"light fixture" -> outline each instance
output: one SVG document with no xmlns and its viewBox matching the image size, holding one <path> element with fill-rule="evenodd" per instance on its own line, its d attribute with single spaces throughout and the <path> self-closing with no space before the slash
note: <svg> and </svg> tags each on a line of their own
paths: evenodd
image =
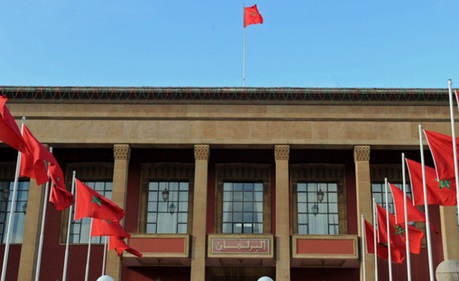
<svg viewBox="0 0 459 281">
<path fill-rule="evenodd" d="M 175 212 L 176 206 L 174 203 L 172 203 L 168 206 L 169 208 L 168 207 L 169 211 L 169 212 L 171 215 Z"/>
<path fill-rule="evenodd" d="M 323 200 L 324 198 L 324 193 L 319 187 L 319 190 L 317 192 L 317 199 L 320 204 Z"/>
<path fill-rule="evenodd" d="M 167 188 L 165 188 L 162 192 L 162 197 L 164 201 L 168 201 L 169 199 L 169 192 Z"/>
<path fill-rule="evenodd" d="M 316 216 L 318 214 L 319 210 L 318 206 L 315 202 L 314 204 L 311 208 L 311 211 L 314 216 Z"/>
</svg>

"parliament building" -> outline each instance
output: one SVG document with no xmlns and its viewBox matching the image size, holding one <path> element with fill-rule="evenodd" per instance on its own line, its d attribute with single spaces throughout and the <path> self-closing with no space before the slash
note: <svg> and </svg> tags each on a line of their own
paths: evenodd
<svg viewBox="0 0 459 281">
<path fill-rule="evenodd" d="M 450 111 L 448 89 L 302 88 L 170 87 L 20 87 L 0 86 L 0 93 L 8 98 L 7 107 L 19 125 L 23 116 L 28 128 L 40 142 L 53 149 L 53 153 L 65 174 L 66 188 L 71 191 L 72 175 L 122 207 L 126 214 L 121 223 L 131 237 L 125 243 L 142 254 L 142 258 L 125 252 L 119 257 L 115 251 L 109 251 L 104 259 L 104 237 L 92 238 L 88 280 L 95 280 L 105 273 L 118 281 L 255 281 L 266 275 L 276 281 L 331 280 L 361 281 L 365 272 L 367 280 L 375 280 L 375 256 L 362 251 L 361 216 L 373 223 L 372 198 L 385 205 L 384 193 L 385 179 L 395 184 L 402 184 L 402 152 L 409 158 L 420 162 L 419 123 L 426 129 L 451 135 Z M 33 179 L 20 178 L 5 280 L 31 281 L 39 271 L 39 280 L 62 280 L 67 237 L 69 232 L 67 280 L 84 280 L 88 249 L 89 219 L 68 222 L 70 208 L 59 212 L 45 197 L 45 185 L 39 187 Z M 443 260 L 459 260 L 459 237 L 455 207 L 429 206 L 430 223 L 438 230 L 431 235 L 433 265 L 435 269 Z M 0 143 L 0 255 L 4 255 L 6 234 L 18 151 Z M 420 255 L 411 255 L 412 280 L 429 280 L 428 253 L 425 238 Z M 393 280 L 406 280 L 406 262 L 393 265 Z M 378 258 L 379 278 L 387 281 L 387 261 Z M 46 204 L 42 254 L 37 255 L 43 216 L 43 204 Z M 427 165 L 434 165 L 425 140 L 423 150 Z"/>
</svg>

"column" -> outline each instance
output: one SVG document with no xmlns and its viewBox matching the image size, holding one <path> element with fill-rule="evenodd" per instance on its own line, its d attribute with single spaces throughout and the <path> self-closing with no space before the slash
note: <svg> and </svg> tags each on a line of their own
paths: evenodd
<svg viewBox="0 0 459 281">
<path fill-rule="evenodd" d="M 193 216 L 192 226 L 191 249 L 191 274 L 190 281 L 201 281 L 205 280 L 205 274 L 206 266 L 205 268 L 206 248 L 206 225 L 207 203 L 207 192 L 208 170 L 208 165 L 210 150 L 209 145 L 195 145 L 194 149 L 195 163 L 194 189 Z"/>
<path fill-rule="evenodd" d="M 354 149 L 355 173 L 356 181 L 356 197 L 357 211 L 358 231 L 360 238 L 362 237 L 362 233 L 361 224 L 361 214 L 369 222 L 373 222 L 372 201 L 371 187 L 370 168 L 370 146 L 355 146 Z M 366 274 L 367 280 L 374 280 L 375 276 L 374 272 L 375 268 L 374 265 L 375 259 L 374 255 L 367 255 L 361 252 L 361 263 L 362 265 L 362 258 L 365 257 L 366 267 Z M 361 269 L 360 280 L 363 280 L 363 267 L 361 266 Z"/>
<path fill-rule="evenodd" d="M 275 280 L 284 280 L 286 281 L 290 280 L 290 228 L 291 230 L 290 221 L 290 206 L 289 201 L 290 197 L 289 186 L 289 153 L 290 145 L 275 145 L 274 150 L 275 155 L 276 171 L 275 201 L 276 207 L 276 228 L 275 232 L 276 236 L 276 276 Z"/>
<path fill-rule="evenodd" d="M 38 250 L 41 227 L 42 210 L 45 185 L 36 185 L 35 179 L 31 179 L 29 185 L 29 189 L 26 214 L 25 220 L 24 233 L 21 251 L 18 274 L 18 280 L 34 280 Z"/>
<path fill-rule="evenodd" d="M 459 260 L 459 239 L 457 223 L 456 210 L 456 206 L 440 206 L 440 211 L 441 229 L 443 252 L 444 260 Z"/>
<path fill-rule="evenodd" d="M 112 196 L 112 201 L 125 210 L 125 202 L 127 191 L 127 185 L 130 155 L 131 150 L 129 144 L 114 144 L 114 169 L 113 173 Z M 106 266 L 106 274 L 110 276 L 116 280 L 121 280 L 121 261 L 116 252 L 117 251 L 110 251 L 107 253 Z M 122 220 L 121 222 L 122 226 L 124 223 Z"/>
</svg>

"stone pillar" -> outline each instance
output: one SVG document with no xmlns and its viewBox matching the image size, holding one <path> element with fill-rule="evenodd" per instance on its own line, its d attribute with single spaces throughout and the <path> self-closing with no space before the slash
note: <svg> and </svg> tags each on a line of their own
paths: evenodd
<svg viewBox="0 0 459 281">
<path fill-rule="evenodd" d="M 114 144 L 114 169 L 113 173 L 112 196 L 112 201 L 125 210 L 125 202 L 127 191 L 127 185 L 130 155 L 131 150 L 129 144 Z M 121 280 L 121 265 L 120 258 L 115 251 L 107 251 L 106 268 L 106 274 L 110 276 L 115 280 Z M 120 224 L 124 225 L 123 220 Z"/>
<path fill-rule="evenodd" d="M 276 166 L 276 182 L 275 191 L 276 197 L 275 201 L 276 207 L 276 231 L 275 229 L 276 237 L 276 276 L 275 280 L 283 280 L 287 281 L 290 280 L 290 231 L 291 227 L 290 222 L 290 205 L 289 198 L 290 200 L 289 177 L 289 157 L 290 149 L 289 145 L 275 145 L 274 149 Z"/>
<path fill-rule="evenodd" d="M 459 237 L 457 223 L 456 210 L 456 206 L 440 206 L 440 211 L 441 229 L 443 252 L 444 260 L 459 260 Z"/>
<path fill-rule="evenodd" d="M 22 243 L 18 274 L 18 280 L 34 280 L 38 250 L 41 227 L 42 214 L 44 191 L 45 185 L 41 185 L 37 186 L 35 179 L 31 179 L 30 181 L 25 221 L 23 241 Z"/>
<path fill-rule="evenodd" d="M 190 281 L 201 281 L 205 280 L 205 274 L 206 268 L 205 264 L 206 254 L 206 225 L 207 203 L 207 192 L 208 170 L 208 165 L 210 150 L 209 145 L 195 145 L 194 149 L 195 163 L 194 190 L 193 214 L 191 245 L 191 274 Z"/>
<path fill-rule="evenodd" d="M 361 223 L 361 214 L 368 222 L 373 222 L 372 201 L 370 169 L 370 146 L 355 146 L 354 149 L 355 173 L 356 181 L 356 198 L 357 210 L 358 232 L 361 239 L 362 234 Z M 360 259 L 362 265 L 362 258 L 365 258 L 366 266 L 366 274 L 367 280 L 374 280 L 375 278 L 374 274 L 375 266 L 374 268 L 375 258 L 373 254 L 367 255 L 364 253 L 360 252 Z M 363 268 L 361 265 L 361 269 L 360 280 L 363 280 Z"/>
</svg>

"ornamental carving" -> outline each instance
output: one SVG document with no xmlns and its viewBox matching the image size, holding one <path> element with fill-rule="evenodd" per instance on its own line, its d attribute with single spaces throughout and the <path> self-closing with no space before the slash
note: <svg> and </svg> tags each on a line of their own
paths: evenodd
<svg viewBox="0 0 459 281">
<path fill-rule="evenodd" d="M 194 152 L 195 160 L 207 160 L 209 159 L 210 149 L 209 145 L 195 145 L 194 148 Z"/>
<path fill-rule="evenodd" d="M 370 159 L 370 146 L 355 146 L 354 149 L 354 161 L 369 161 Z"/>
<path fill-rule="evenodd" d="M 276 145 L 274 151 L 275 149 L 275 160 L 287 160 L 288 162 L 289 158 L 290 146 L 288 145 Z"/>
<path fill-rule="evenodd" d="M 130 146 L 127 144 L 117 144 L 115 145 L 114 146 L 114 159 L 117 160 L 125 160 L 129 161 L 130 155 Z"/>
</svg>

